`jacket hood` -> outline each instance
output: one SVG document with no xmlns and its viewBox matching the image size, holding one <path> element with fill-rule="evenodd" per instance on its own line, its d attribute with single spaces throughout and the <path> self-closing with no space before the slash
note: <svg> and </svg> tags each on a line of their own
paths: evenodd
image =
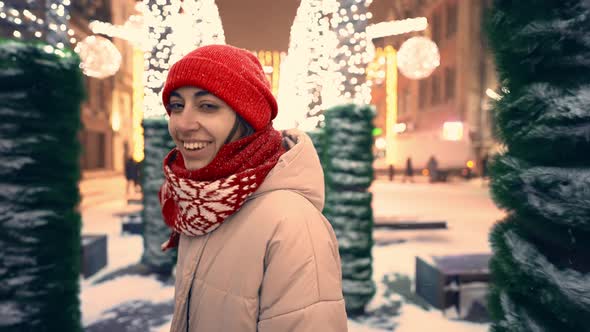
<svg viewBox="0 0 590 332">
<path fill-rule="evenodd" d="M 276 165 L 268 174 L 266 178 L 258 189 L 248 200 L 253 199 L 268 192 L 278 190 L 288 190 L 293 191 L 303 196 L 307 199 L 321 212 L 324 206 L 325 193 L 324 188 L 324 176 L 317 152 L 311 140 L 308 135 L 301 131 L 296 129 L 282 131 L 283 137 L 283 144 L 287 150 L 280 158 Z"/>
</svg>

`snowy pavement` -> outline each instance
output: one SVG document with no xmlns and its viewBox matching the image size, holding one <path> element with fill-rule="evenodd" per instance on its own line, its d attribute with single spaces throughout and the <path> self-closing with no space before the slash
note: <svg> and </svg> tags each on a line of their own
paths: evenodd
<svg viewBox="0 0 590 332">
<path fill-rule="evenodd" d="M 420 181 L 413 183 L 394 183 L 378 180 L 372 185 L 374 214 L 377 219 L 386 217 L 403 221 L 445 220 L 449 229 L 409 231 L 375 230 L 374 235 L 376 245 L 373 250 L 374 264 L 374 280 L 377 286 L 377 294 L 367 307 L 368 315 L 349 320 L 349 332 L 373 332 L 380 331 L 417 332 L 429 330 L 447 332 L 483 332 L 488 330 L 489 325 L 460 321 L 452 308 L 445 313 L 430 307 L 412 293 L 416 255 L 484 253 L 489 252 L 488 235 L 491 226 L 504 215 L 490 200 L 487 188 L 476 181 L 441 184 L 430 184 Z M 145 331 L 161 332 L 168 331 L 170 324 L 174 289 L 172 280 L 159 280 L 154 276 L 147 276 L 137 272 L 129 273 L 112 273 L 133 266 L 140 261 L 143 248 L 141 236 L 121 234 L 121 221 L 117 214 L 138 211 L 141 207 L 137 205 L 127 205 L 126 201 L 119 199 L 83 209 L 83 234 L 103 233 L 108 235 L 108 266 L 90 278 L 81 280 L 81 305 L 83 321 L 86 331 L 92 332 Z"/>
</svg>

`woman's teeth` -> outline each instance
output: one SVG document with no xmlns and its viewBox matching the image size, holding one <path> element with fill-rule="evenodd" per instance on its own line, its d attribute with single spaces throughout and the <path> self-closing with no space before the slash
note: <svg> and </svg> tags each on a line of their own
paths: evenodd
<svg viewBox="0 0 590 332">
<path fill-rule="evenodd" d="M 210 142 L 204 143 L 190 143 L 184 142 L 183 144 L 185 149 L 190 150 L 198 150 L 202 149 L 208 145 L 210 144 Z"/>
</svg>

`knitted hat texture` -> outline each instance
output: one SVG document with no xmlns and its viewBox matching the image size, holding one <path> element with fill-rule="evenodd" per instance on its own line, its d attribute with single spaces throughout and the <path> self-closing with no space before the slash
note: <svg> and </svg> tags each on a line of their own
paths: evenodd
<svg viewBox="0 0 590 332">
<path fill-rule="evenodd" d="M 224 101 L 257 131 L 266 127 L 277 114 L 277 103 L 271 91 L 270 86 L 262 67 L 256 56 L 249 51 L 228 45 L 206 45 L 198 48 L 189 53 L 173 65 L 169 71 L 162 95 L 164 105 L 168 105 L 171 92 L 183 86 L 193 86 L 206 90 Z"/>
</svg>

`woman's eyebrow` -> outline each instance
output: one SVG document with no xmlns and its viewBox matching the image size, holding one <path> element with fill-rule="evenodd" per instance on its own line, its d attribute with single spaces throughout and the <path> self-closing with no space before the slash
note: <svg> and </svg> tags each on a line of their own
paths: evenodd
<svg viewBox="0 0 590 332">
<path fill-rule="evenodd" d="M 178 93 L 173 91 L 173 92 L 170 93 L 170 97 L 177 97 L 182 99 L 182 96 Z"/>
<path fill-rule="evenodd" d="M 211 93 L 205 90 L 201 90 L 197 92 L 192 96 L 196 97 L 200 97 L 204 96 L 211 95 Z"/>
</svg>

